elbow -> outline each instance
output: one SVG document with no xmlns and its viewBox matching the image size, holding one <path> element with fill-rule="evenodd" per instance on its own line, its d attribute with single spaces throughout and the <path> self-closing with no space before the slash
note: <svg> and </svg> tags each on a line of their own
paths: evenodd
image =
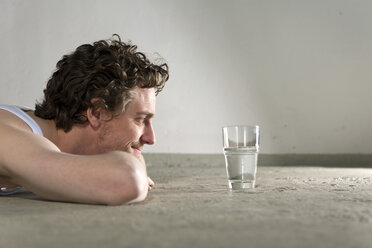
<svg viewBox="0 0 372 248">
<path fill-rule="evenodd" d="M 111 188 L 109 193 L 107 193 L 104 202 L 105 205 L 109 205 L 113 206 L 118 205 L 122 205 L 128 203 L 133 203 L 143 201 L 147 197 L 148 191 L 148 187 L 147 176 L 140 171 L 135 169 L 134 170 L 122 177 L 118 182 L 114 183 Z"/>
<path fill-rule="evenodd" d="M 127 189 L 121 188 L 123 189 L 119 191 L 117 195 L 117 201 L 109 205 L 121 205 L 127 203 L 132 203 L 144 201 L 147 196 L 148 192 L 148 184 L 147 175 L 142 174 L 139 170 L 135 170 L 135 171 L 132 175 L 129 181 L 131 182 L 124 187 Z"/>
</svg>

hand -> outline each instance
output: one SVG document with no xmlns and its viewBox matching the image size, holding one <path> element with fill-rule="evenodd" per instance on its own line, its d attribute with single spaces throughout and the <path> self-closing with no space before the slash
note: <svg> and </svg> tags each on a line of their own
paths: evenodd
<svg viewBox="0 0 372 248">
<path fill-rule="evenodd" d="M 149 186 L 148 187 L 148 191 L 152 191 L 151 190 L 154 185 L 154 183 L 150 177 L 148 177 L 148 182 Z"/>
<path fill-rule="evenodd" d="M 153 180 L 149 177 L 148 178 L 148 191 L 152 191 L 151 190 L 154 185 L 154 184 Z M 146 165 L 144 158 L 142 155 L 142 154 L 137 158 L 145 165 Z"/>
</svg>

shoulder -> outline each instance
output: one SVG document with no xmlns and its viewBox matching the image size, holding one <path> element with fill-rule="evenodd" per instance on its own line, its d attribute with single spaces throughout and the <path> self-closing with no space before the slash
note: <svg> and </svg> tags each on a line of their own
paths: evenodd
<svg viewBox="0 0 372 248">
<path fill-rule="evenodd" d="M 10 127 L 17 128 L 18 128 L 21 130 L 29 131 L 32 132 L 32 129 L 20 118 L 16 115 L 6 110 L 2 109 L 0 109 L 0 132 L 2 128 L 3 129 L 6 129 Z"/>
<path fill-rule="evenodd" d="M 41 136 L 33 133 L 31 128 L 19 118 L 11 113 L 0 109 L 0 175 L 7 175 L 10 170 L 22 166 L 30 166 L 33 162 L 37 162 L 40 157 L 36 154 L 49 151 L 60 151 L 52 142 Z"/>
</svg>

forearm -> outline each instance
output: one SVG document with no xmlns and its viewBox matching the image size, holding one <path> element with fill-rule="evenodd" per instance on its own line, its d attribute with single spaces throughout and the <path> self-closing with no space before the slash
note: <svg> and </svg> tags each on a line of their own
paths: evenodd
<svg viewBox="0 0 372 248">
<path fill-rule="evenodd" d="M 89 156 L 80 156 L 65 154 L 51 158 L 45 158 L 46 161 L 53 161 L 52 165 L 48 166 L 41 171 L 35 173 L 31 173 L 21 180 L 23 184 L 33 192 L 47 199 L 62 201 L 68 201 L 86 203 L 93 203 L 114 205 L 143 200 L 147 195 L 148 190 L 147 175 L 145 165 L 140 162 L 131 155 L 123 152 L 109 152 L 111 153 Z"/>
</svg>

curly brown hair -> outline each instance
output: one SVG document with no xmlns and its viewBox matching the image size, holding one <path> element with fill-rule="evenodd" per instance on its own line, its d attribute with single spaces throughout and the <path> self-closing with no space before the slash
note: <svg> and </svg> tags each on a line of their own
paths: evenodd
<svg viewBox="0 0 372 248">
<path fill-rule="evenodd" d="M 162 90 L 169 77 L 168 65 L 165 63 L 158 65 L 151 63 L 142 52 L 137 52 L 137 46 L 133 45 L 129 42 L 123 43 L 119 35 L 113 35 L 113 39 L 97 41 L 92 44 L 85 44 L 78 47 L 73 53 L 64 56 L 57 64 L 57 68 L 50 78 L 44 91 L 44 98 L 42 102 L 35 105 L 35 115 L 44 119 L 54 120 L 57 128 L 62 129 L 66 132 L 70 131 L 74 124 L 83 124 L 87 122 L 85 111 L 90 107 L 94 111 L 102 107 L 113 114 L 124 109 L 126 104 L 131 100 L 132 96 L 131 92 L 136 88 L 155 88 L 156 95 Z M 91 101 L 94 99 L 98 99 L 98 101 Z"/>
</svg>

